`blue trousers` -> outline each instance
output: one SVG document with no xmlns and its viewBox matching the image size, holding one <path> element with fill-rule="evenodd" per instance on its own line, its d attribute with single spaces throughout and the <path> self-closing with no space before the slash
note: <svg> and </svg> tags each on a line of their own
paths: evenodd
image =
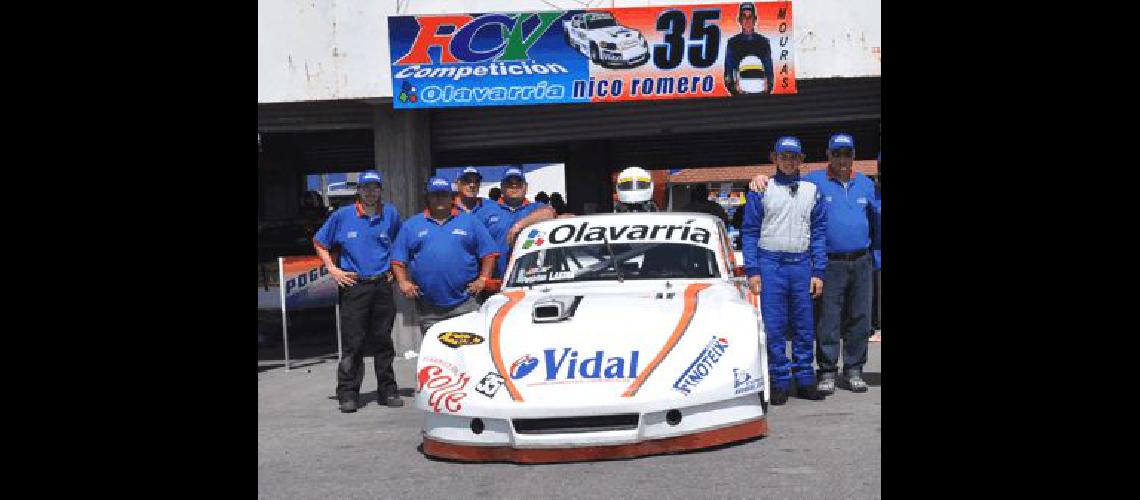
<svg viewBox="0 0 1140 500">
<path fill-rule="evenodd" d="M 829 260 L 825 270 L 823 294 L 820 303 L 817 325 L 819 372 L 837 373 L 842 340 L 842 361 L 844 374 L 861 374 L 867 359 L 868 340 L 871 329 L 870 319 L 872 291 L 872 256 L 867 254 L 853 261 Z"/>
<path fill-rule="evenodd" d="M 760 251 L 759 262 L 761 280 L 760 305 L 767 341 L 769 372 L 772 386 L 789 391 L 793 375 L 800 386 L 815 384 L 813 361 L 814 337 L 813 312 L 810 285 L 811 272 L 810 259 L 807 253 L 797 254 Z M 788 357 L 785 336 L 789 327 L 792 331 L 792 358 Z"/>
</svg>

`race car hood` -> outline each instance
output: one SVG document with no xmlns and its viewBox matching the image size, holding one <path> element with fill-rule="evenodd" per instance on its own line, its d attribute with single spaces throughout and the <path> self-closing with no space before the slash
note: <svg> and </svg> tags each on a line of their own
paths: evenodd
<svg viewBox="0 0 1140 500">
<path fill-rule="evenodd" d="M 418 389 L 460 384 L 468 395 L 463 404 L 484 406 L 526 403 L 569 407 L 618 401 L 685 398 L 705 390 L 731 393 L 745 380 L 759 374 L 755 312 L 740 300 L 739 292 L 729 285 L 700 283 L 657 284 L 652 286 L 627 282 L 623 284 L 612 283 L 512 290 L 493 297 L 476 313 L 437 324 L 425 338 L 418 370 Z M 554 300 L 571 304 L 571 311 L 561 321 L 535 322 L 534 307 Z M 454 338 L 478 338 L 478 341 L 435 341 L 451 331 Z M 426 401 L 426 409 L 441 411 L 432 401 Z M 460 403 L 444 411 L 459 411 Z"/>
<path fill-rule="evenodd" d="M 629 38 L 636 39 L 639 33 L 635 30 L 621 26 L 610 26 L 612 27 L 600 28 L 592 31 L 592 33 L 596 33 L 604 36 L 610 39 L 617 40 L 623 40 Z"/>
</svg>

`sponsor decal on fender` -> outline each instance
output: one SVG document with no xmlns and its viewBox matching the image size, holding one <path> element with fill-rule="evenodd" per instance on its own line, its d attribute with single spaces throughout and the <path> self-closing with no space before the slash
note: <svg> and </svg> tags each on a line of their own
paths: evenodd
<svg viewBox="0 0 1140 500">
<path fill-rule="evenodd" d="M 734 384 L 735 394 L 739 395 L 759 390 L 762 385 L 763 379 L 753 378 L 751 374 L 745 370 L 734 368 Z"/>
<path fill-rule="evenodd" d="M 481 394 L 492 399 L 504 383 L 504 379 L 497 372 L 490 372 L 475 386 L 475 390 Z"/>
<path fill-rule="evenodd" d="M 687 396 L 709 373 L 725 352 L 728 346 L 728 339 L 712 336 L 710 341 L 691 364 L 686 368 L 678 379 L 674 382 L 673 387 Z"/>
<path fill-rule="evenodd" d="M 457 348 L 461 346 L 478 345 L 484 343 L 484 338 L 478 334 L 465 332 L 449 332 L 440 333 L 437 338 L 443 344 L 452 348 Z"/>
<path fill-rule="evenodd" d="M 463 390 L 471 377 L 465 373 L 460 373 L 455 376 L 444 375 L 442 367 L 435 365 L 428 365 L 421 369 L 417 376 L 418 383 L 416 392 L 430 391 L 428 403 L 436 413 L 441 412 L 441 407 L 448 412 L 456 412 L 462 409 L 461 401 L 467 394 Z"/>
</svg>

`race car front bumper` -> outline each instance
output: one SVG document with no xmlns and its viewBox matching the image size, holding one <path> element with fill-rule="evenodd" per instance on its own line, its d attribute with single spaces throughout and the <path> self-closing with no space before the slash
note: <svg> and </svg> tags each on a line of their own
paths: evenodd
<svg viewBox="0 0 1140 500">
<path fill-rule="evenodd" d="M 638 45 L 630 48 L 614 50 L 606 49 L 600 49 L 599 53 L 600 63 L 607 65 L 618 66 L 636 66 L 642 64 L 648 60 L 649 56 L 649 52 L 646 45 Z"/>
<path fill-rule="evenodd" d="M 423 432 L 423 451 L 427 456 L 464 461 L 503 461 L 527 463 L 563 462 L 634 457 L 699 449 L 767 435 L 767 424 L 760 400 L 755 392 L 731 399 L 667 410 L 553 418 L 486 418 L 436 413 L 428 413 Z"/>
</svg>

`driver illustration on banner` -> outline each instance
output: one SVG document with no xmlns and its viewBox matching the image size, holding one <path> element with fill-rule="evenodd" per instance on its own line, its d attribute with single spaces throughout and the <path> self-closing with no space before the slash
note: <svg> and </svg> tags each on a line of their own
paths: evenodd
<svg viewBox="0 0 1140 500">
<path fill-rule="evenodd" d="M 755 5 L 749 1 L 740 5 L 737 19 L 741 27 L 741 32 L 728 39 L 724 67 L 724 79 L 727 90 L 733 95 L 759 93 L 764 94 L 772 94 L 771 76 L 774 72 L 769 39 L 755 31 L 757 20 Z"/>
</svg>

